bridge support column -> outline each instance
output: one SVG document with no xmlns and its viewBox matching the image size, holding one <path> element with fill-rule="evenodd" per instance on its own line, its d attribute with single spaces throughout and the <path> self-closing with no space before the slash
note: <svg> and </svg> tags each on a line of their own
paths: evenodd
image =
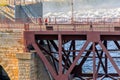
<svg viewBox="0 0 120 80">
<path fill-rule="evenodd" d="M 50 80 L 50 76 L 49 76 L 48 72 L 43 63 L 39 57 L 35 52 L 36 51 L 30 51 L 30 53 L 20 53 L 16 54 L 16 55 L 18 59 L 19 73 L 19 80 L 45 80 L 43 79 L 47 80 Z"/>
<path fill-rule="evenodd" d="M 32 55 L 31 66 L 31 73 L 30 71 L 31 75 L 30 76 L 31 80 L 51 80 L 52 78 L 48 72 L 48 71 L 44 65 L 42 61 L 36 53 L 35 51 L 31 51 Z"/>
<path fill-rule="evenodd" d="M 20 53 L 16 54 L 16 56 L 18 59 L 19 73 L 19 80 L 32 80 L 30 78 L 31 64 L 31 53 Z"/>
</svg>

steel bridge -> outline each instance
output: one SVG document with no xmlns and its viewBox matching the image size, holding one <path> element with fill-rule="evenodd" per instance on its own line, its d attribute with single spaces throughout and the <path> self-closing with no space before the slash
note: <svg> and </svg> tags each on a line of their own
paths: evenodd
<svg viewBox="0 0 120 80">
<path fill-rule="evenodd" d="M 31 52 L 34 50 L 39 56 L 50 73 L 50 74 L 54 80 L 71 80 L 75 78 L 75 77 L 79 77 L 82 80 L 91 80 L 89 79 L 97 80 L 101 80 L 106 78 L 110 78 L 114 80 L 118 80 L 120 76 L 120 67 L 119 63 L 120 57 L 119 52 L 120 54 L 120 42 L 119 44 L 120 38 L 120 19 L 104 18 L 106 19 L 87 19 L 89 18 L 84 19 L 80 19 L 70 23 L 69 19 L 53 18 L 55 19 L 49 18 L 48 25 L 45 25 L 44 22 L 38 24 L 28 23 L 22 24 L 24 23 L 8 23 L 5 27 L 4 23 L 0 25 L 1 30 L 2 29 L 12 29 L 10 30 L 17 29 L 21 30 L 20 29 L 24 30 L 24 38 L 25 52 Z M 89 67 L 89 71 L 84 71 L 88 65 Z M 112 41 L 112 47 L 109 47 Z"/>
</svg>

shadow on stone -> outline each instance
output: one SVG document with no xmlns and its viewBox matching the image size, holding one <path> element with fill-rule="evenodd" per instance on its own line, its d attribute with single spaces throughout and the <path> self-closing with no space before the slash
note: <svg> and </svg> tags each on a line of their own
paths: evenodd
<svg viewBox="0 0 120 80">
<path fill-rule="evenodd" d="M 7 73 L 0 64 L 0 80 L 10 80 L 10 79 Z"/>
</svg>

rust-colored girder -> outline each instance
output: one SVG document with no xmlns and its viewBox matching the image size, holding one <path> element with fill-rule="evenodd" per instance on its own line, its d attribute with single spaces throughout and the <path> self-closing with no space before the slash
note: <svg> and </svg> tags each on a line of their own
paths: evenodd
<svg viewBox="0 0 120 80">
<path fill-rule="evenodd" d="M 103 78 L 108 77 L 112 79 L 115 79 L 120 76 L 120 72 L 119 65 L 116 64 L 118 63 L 114 60 L 115 58 L 119 59 L 119 56 L 112 56 L 111 53 L 112 55 L 111 50 L 112 52 L 117 51 L 119 51 L 119 47 L 120 47 L 118 42 L 120 39 L 120 33 L 118 32 L 112 33 L 114 32 L 104 32 L 106 31 L 102 32 L 104 33 L 98 32 L 91 31 L 93 32 L 87 31 L 83 32 L 79 31 L 75 32 L 71 31 L 66 32 L 64 31 L 57 32 L 51 31 L 26 31 L 24 32 L 25 46 L 26 44 L 26 51 L 30 51 L 31 50 L 27 50 L 27 47 L 31 44 L 41 59 L 53 78 L 53 79 L 58 80 L 70 80 L 76 77 L 78 77 L 83 80 L 86 79 L 90 78 L 94 80 L 101 79 L 105 79 Z M 88 61 L 89 58 L 91 62 L 90 64 L 87 64 L 87 66 L 91 66 L 90 71 L 92 72 L 84 72 L 84 66 L 86 66 L 86 63 L 89 63 L 89 59 Z M 111 74 L 109 71 L 108 62 L 110 62 L 115 70 Z M 111 41 L 115 43 L 114 45 L 118 48 L 111 47 L 113 48 L 111 49 L 109 49 L 109 42 L 107 41 Z M 51 61 L 47 57 L 52 58 Z M 101 71 L 100 73 L 100 69 L 103 69 L 102 73 Z M 114 35 L 113 39 L 112 41 L 112 36 Z M 117 52 L 113 53 L 116 54 L 116 53 Z"/>
</svg>

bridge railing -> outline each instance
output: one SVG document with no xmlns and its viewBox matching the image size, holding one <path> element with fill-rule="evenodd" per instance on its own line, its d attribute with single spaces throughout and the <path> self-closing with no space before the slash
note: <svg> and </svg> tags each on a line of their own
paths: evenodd
<svg viewBox="0 0 120 80">
<path fill-rule="evenodd" d="M 71 23 L 76 24 L 92 24 L 90 23 L 95 24 L 103 24 L 116 23 L 120 23 L 120 18 L 88 18 L 74 17 L 74 18 L 72 21 L 71 18 L 63 17 L 48 17 L 49 24 L 60 24 L 58 23 L 63 24 L 73 24 Z"/>
<path fill-rule="evenodd" d="M 12 22 L 7 19 L 1 20 L 0 21 L 0 29 L 19 29 L 23 30 L 36 31 L 51 31 L 49 30 L 54 31 L 120 31 L 120 19 L 118 18 L 80 18 L 75 20 L 75 18 L 73 22 L 70 21 L 72 20 L 68 18 L 64 18 L 60 17 L 62 18 L 48 18 L 48 25 L 45 25 L 45 19 L 35 18 L 35 19 L 37 23 L 38 24 L 34 24 L 30 21 L 28 20 L 30 19 L 16 19 L 16 22 Z"/>
<path fill-rule="evenodd" d="M 96 24 L 92 25 L 92 28 L 91 25 L 85 24 L 54 24 L 50 25 L 52 24 L 46 25 L 39 25 L 39 26 L 35 24 L 25 24 L 25 28 L 24 26 L 25 30 L 30 31 L 110 31 L 108 32 L 113 31 L 120 31 L 120 27 L 119 24 L 115 23 L 117 24 L 97 24 L 99 25 Z"/>
</svg>

